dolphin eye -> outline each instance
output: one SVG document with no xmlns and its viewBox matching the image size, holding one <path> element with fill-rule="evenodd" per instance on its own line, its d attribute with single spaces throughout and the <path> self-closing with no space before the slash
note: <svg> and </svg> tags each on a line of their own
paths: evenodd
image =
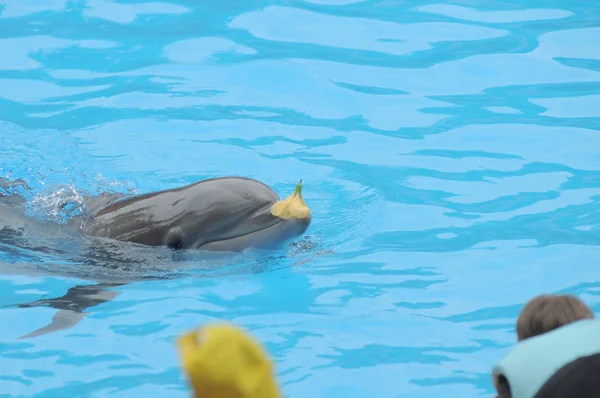
<svg viewBox="0 0 600 398">
<path fill-rule="evenodd" d="M 168 248 L 176 250 L 182 249 L 184 247 L 183 236 L 180 228 L 177 227 L 170 230 L 165 238 L 164 243 Z"/>
<path fill-rule="evenodd" d="M 174 238 L 167 243 L 168 248 L 176 250 L 178 250 L 182 248 L 182 243 L 180 239 Z"/>
</svg>

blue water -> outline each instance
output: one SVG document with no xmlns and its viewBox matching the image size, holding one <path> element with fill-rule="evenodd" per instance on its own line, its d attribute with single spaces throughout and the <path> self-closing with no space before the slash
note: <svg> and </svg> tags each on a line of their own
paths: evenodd
<svg viewBox="0 0 600 398">
<path fill-rule="evenodd" d="M 57 207 L 61 200 L 77 201 L 82 192 L 150 192 L 223 175 L 241 175 L 262 180 L 286 197 L 302 177 L 305 197 L 315 220 L 302 241 L 314 242 L 302 251 L 285 248 L 263 266 L 235 267 L 239 263 L 258 264 L 244 257 L 222 267 L 230 271 L 201 278 L 187 273 L 202 261 L 172 262 L 157 248 L 139 255 L 141 267 L 187 268 L 179 277 L 134 282 L 117 288 L 114 300 L 86 309 L 87 316 L 72 328 L 29 339 L 18 338 L 50 323 L 57 310 L 49 307 L 16 308 L 7 306 L 65 295 L 69 288 L 90 282 L 81 271 L 90 259 L 74 250 L 39 250 L 59 244 L 44 240 L 32 249 L 2 246 L 0 267 L 0 397 L 190 397 L 173 342 L 183 332 L 211 320 L 230 320 L 252 331 L 270 351 L 286 397 L 488 397 L 493 392 L 488 369 L 515 343 L 514 321 L 525 301 L 544 292 L 576 293 L 598 313 L 600 302 L 600 8 L 594 1 L 508 0 L 460 1 L 329 0 L 211 1 L 0 0 L 0 176 L 29 183 L 27 214 L 58 224 L 84 210 L 76 206 L 71 214 Z M 94 260 L 109 267 L 117 255 Z"/>
</svg>

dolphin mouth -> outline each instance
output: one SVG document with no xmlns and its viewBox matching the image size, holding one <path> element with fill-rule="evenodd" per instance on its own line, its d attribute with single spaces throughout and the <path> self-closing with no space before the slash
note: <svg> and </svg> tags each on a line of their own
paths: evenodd
<svg viewBox="0 0 600 398">
<path fill-rule="evenodd" d="M 272 247 L 276 246 L 282 242 L 301 235 L 307 230 L 313 218 L 309 216 L 304 219 L 284 219 L 279 217 L 275 217 L 269 222 L 260 227 L 241 234 L 225 237 L 208 242 L 204 242 L 196 247 L 198 250 L 223 251 L 241 251 L 253 247 L 257 248 Z"/>
</svg>

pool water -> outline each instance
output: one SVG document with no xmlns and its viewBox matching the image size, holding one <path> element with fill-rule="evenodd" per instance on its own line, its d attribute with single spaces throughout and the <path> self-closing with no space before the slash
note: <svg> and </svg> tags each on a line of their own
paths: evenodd
<svg viewBox="0 0 600 398">
<path fill-rule="evenodd" d="M 515 343 L 514 321 L 526 300 L 545 292 L 577 293 L 596 312 L 600 311 L 600 8 L 592 1 L 508 0 L 461 1 L 327 0 L 211 0 L 0 0 L 0 177 L 26 181 L 27 214 L 57 227 L 85 210 L 80 200 L 83 192 L 141 193 L 176 187 L 210 177 L 240 175 L 264 181 L 285 198 L 303 178 L 305 199 L 313 212 L 313 223 L 304 237 L 263 258 L 252 254 L 216 259 L 193 257 L 179 261 L 164 250 L 120 246 L 102 253 L 82 251 L 80 243 L 50 231 L 26 236 L 27 243 L 3 240 L 0 249 L 0 397 L 189 397 L 190 391 L 180 368 L 174 342 L 178 335 L 210 320 L 229 320 L 250 330 L 270 351 L 286 398 L 488 397 L 493 393 L 488 370 Z M 72 288 L 87 286 L 99 279 L 131 281 L 103 292 L 115 297 L 85 309 L 86 315 L 72 327 L 26 339 L 19 338 L 50 324 L 58 309 L 42 305 L 20 308 L 17 304 L 62 297 Z M 168 269 L 172 278 L 144 277 Z"/>
</svg>

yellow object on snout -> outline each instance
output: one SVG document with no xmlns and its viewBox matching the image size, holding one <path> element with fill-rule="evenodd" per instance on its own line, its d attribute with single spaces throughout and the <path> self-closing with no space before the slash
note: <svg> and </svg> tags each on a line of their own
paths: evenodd
<svg viewBox="0 0 600 398">
<path fill-rule="evenodd" d="M 204 327 L 184 335 L 178 340 L 178 347 L 184 370 L 188 377 L 196 398 L 281 398 L 274 375 L 271 362 L 261 345 L 250 336 L 236 327 L 226 324 L 217 324 Z"/>
<path fill-rule="evenodd" d="M 302 198 L 302 181 L 301 179 L 293 193 L 285 199 L 277 202 L 271 207 L 271 212 L 273 215 L 287 220 L 291 218 L 304 219 L 310 214 L 310 210 Z"/>
</svg>

